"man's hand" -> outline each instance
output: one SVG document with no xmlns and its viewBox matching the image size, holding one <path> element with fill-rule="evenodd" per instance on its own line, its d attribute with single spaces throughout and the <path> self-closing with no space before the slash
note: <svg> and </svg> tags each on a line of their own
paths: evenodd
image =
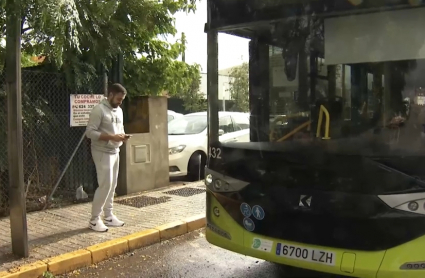
<svg viewBox="0 0 425 278">
<path fill-rule="evenodd" d="M 130 140 L 131 136 L 132 135 L 125 134 L 125 137 L 124 142 L 127 142 L 129 138 Z"/>
<path fill-rule="evenodd" d="M 125 141 L 126 139 L 125 134 L 115 134 L 117 135 L 112 135 L 111 137 L 111 141 L 120 142 Z"/>
</svg>

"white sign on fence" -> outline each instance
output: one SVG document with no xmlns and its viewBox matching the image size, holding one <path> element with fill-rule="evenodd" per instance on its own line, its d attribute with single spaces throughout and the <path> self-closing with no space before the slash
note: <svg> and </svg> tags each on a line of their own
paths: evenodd
<svg viewBox="0 0 425 278">
<path fill-rule="evenodd" d="M 83 126 L 87 125 L 90 113 L 94 106 L 98 104 L 105 97 L 100 94 L 70 94 L 70 127 Z"/>
</svg>

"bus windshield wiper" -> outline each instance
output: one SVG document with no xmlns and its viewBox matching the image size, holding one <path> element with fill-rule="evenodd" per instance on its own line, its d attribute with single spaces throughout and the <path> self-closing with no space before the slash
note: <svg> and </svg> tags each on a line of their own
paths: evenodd
<svg viewBox="0 0 425 278">
<path fill-rule="evenodd" d="M 424 181 L 419 178 L 415 176 L 413 176 L 399 170 L 384 164 L 376 161 L 371 158 L 367 158 L 367 159 L 378 167 L 389 172 L 395 173 L 406 177 L 410 179 L 415 180 L 420 186 L 425 188 L 425 181 Z"/>
</svg>

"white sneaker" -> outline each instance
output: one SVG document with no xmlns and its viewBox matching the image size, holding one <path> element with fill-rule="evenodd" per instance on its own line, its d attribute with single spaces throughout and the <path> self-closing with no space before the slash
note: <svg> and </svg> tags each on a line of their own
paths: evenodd
<svg viewBox="0 0 425 278">
<path fill-rule="evenodd" d="M 95 221 L 90 221 L 89 224 L 89 228 L 97 232 L 106 232 L 108 231 L 108 227 L 103 223 L 101 219 L 99 219 Z"/>
<path fill-rule="evenodd" d="M 104 219 L 106 226 L 116 227 L 120 227 L 124 226 L 125 223 L 124 222 L 119 220 L 115 215 L 111 215 L 113 216 L 107 217 Z"/>
</svg>

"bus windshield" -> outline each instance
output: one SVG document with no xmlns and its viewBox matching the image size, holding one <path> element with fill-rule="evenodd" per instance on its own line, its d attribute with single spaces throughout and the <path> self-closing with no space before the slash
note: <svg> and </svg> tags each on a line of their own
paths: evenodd
<svg viewBox="0 0 425 278">
<path fill-rule="evenodd" d="M 423 48 L 425 37 L 418 28 L 414 28 L 422 17 L 425 8 L 395 10 L 374 13 L 333 16 L 312 12 L 313 6 L 303 5 L 297 9 L 295 15 L 275 21 L 258 23 L 247 28 L 239 28 L 226 32 L 249 39 L 249 85 L 247 91 L 249 106 L 242 112 L 251 112 L 250 138 L 244 142 L 221 142 L 220 146 L 227 150 L 242 149 L 256 151 L 262 154 L 254 155 L 252 163 L 240 163 L 250 158 L 241 157 L 241 162 L 234 158 L 223 168 L 211 160 L 210 169 L 217 168 L 235 178 L 261 180 L 275 178 L 288 181 L 287 186 L 318 186 L 323 189 L 371 192 L 406 192 L 424 189 L 425 174 L 420 166 L 424 161 L 421 153 L 425 150 L 425 113 L 422 90 L 425 86 L 425 52 Z M 375 185 L 377 179 L 389 180 L 385 185 Z"/>
</svg>

